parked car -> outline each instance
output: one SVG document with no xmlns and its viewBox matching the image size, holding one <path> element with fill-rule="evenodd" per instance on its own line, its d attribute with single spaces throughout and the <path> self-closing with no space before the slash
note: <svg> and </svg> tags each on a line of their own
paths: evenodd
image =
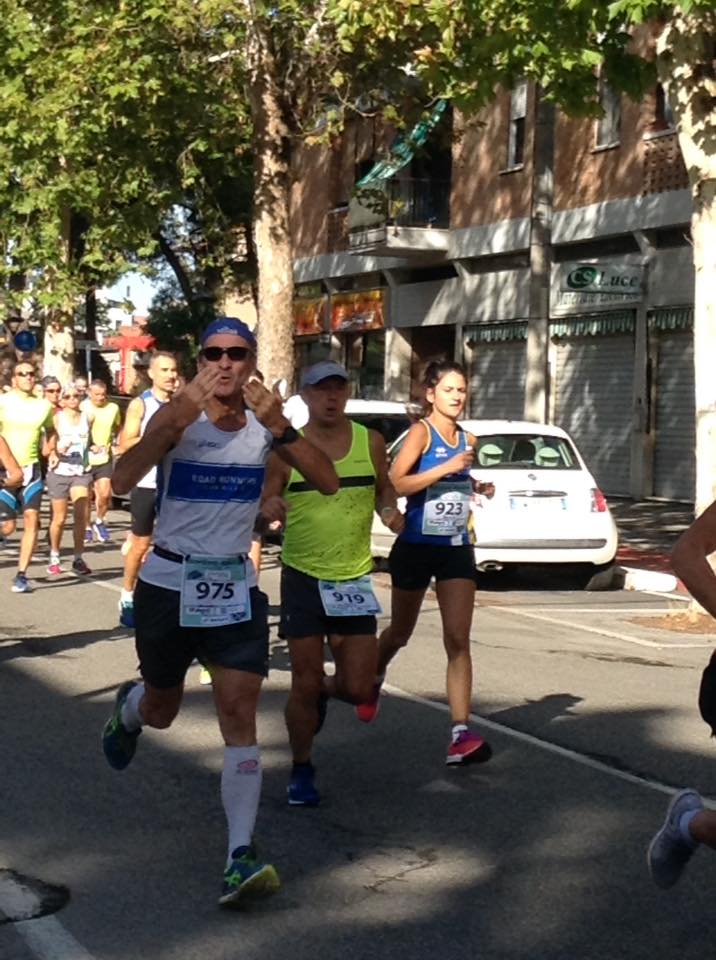
<svg viewBox="0 0 716 960">
<path fill-rule="evenodd" d="M 509 566 L 527 564 L 580 564 L 588 575 L 607 568 L 613 563 L 617 548 L 617 528 L 606 501 L 571 437 L 559 427 L 528 422 L 500 420 L 465 420 L 460 425 L 478 439 L 472 478 L 495 483 L 493 499 L 474 494 L 471 506 L 471 524 L 475 541 L 475 559 L 479 571 L 497 571 Z M 375 557 L 387 557 L 395 537 L 375 516 L 372 533 L 372 550 Z M 391 445 L 389 452 L 393 459 L 405 438 L 405 433 Z"/>
</svg>

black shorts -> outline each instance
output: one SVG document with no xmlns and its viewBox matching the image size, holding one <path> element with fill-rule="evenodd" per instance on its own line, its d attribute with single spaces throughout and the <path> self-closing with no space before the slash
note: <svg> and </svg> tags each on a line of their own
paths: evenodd
<svg viewBox="0 0 716 960">
<path fill-rule="evenodd" d="M 134 487 L 130 493 L 131 533 L 139 537 L 150 537 L 153 532 L 156 515 L 156 490 L 152 488 Z"/>
<path fill-rule="evenodd" d="M 90 466 L 92 481 L 95 482 L 101 479 L 110 479 L 113 472 L 113 463 L 109 461 L 106 463 L 98 465 Z"/>
<path fill-rule="evenodd" d="M 208 628 L 184 627 L 180 626 L 180 593 L 145 582 L 139 578 L 134 595 L 134 610 L 136 645 L 141 675 L 146 682 L 157 689 L 168 689 L 182 684 L 188 668 L 195 658 L 205 665 L 217 665 L 266 677 L 268 673 L 269 650 L 268 597 L 256 587 L 250 589 L 252 619 L 242 623 Z"/>
<path fill-rule="evenodd" d="M 312 636 L 375 636 L 377 629 L 377 621 L 375 615 L 355 616 L 328 616 L 324 610 L 320 595 L 317 579 L 285 565 L 281 574 L 281 613 L 279 627 L 279 638 L 294 638 Z"/>
<path fill-rule="evenodd" d="M 13 520 L 26 510 L 40 510 L 43 493 L 43 481 L 39 462 L 34 464 L 26 483 L 21 488 L 4 489 L 0 490 L 0 520 Z"/>
<path fill-rule="evenodd" d="M 435 578 L 436 582 L 455 579 L 476 580 L 476 571 L 473 546 L 469 545 L 449 546 L 433 546 L 428 544 L 407 542 L 397 538 L 391 550 L 388 563 L 393 587 L 405 590 L 423 590 L 427 588 L 431 579 Z"/>
</svg>

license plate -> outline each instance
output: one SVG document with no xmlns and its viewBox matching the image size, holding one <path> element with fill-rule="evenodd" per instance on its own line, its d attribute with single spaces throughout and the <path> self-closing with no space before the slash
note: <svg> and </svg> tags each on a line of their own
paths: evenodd
<svg viewBox="0 0 716 960">
<path fill-rule="evenodd" d="M 564 511 L 567 507 L 566 497 L 510 497 L 510 509 L 517 511 L 529 509 L 532 512 L 539 512 L 548 513 Z"/>
</svg>

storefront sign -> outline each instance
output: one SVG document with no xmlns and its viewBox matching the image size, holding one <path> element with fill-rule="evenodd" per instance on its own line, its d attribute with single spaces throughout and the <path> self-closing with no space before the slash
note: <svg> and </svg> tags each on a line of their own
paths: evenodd
<svg viewBox="0 0 716 960">
<path fill-rule="evenodd" d="M 369 291 L 358 291 L 333 295 L 331 299 L 331 330 L 336 333 L 351 332 L 360 332 L 369 330 L 382 329 L 384 325 L 384 290 L 373 290 Z"/>
<path fill-rule="evenodd" d="M 317 335 L 326 332 L 327 296 L 312 298 L 296 298 L 293 305 L 296 336 Z"/>
<path fill-rule="evenodd" d="M 554 292 L 553 311 L 562 313 L 576 309 L 589 311 L 601 307 L 611 307 L 626 303 L 637 303 L 643 299 L 643 268 L 637 265 L 584 264 L 572 262 L 559 265 L 556 288 Z"/>
</svg>

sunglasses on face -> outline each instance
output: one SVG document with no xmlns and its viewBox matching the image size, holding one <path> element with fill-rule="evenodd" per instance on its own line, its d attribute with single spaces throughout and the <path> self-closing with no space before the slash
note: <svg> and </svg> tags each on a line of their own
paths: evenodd
<svg viewBox="0 0 716 960">
<path fill-rule="evenodd" d="M 17 376 L 22 377 L 33 377 L 34 379 L 35 375 L 34 371 L 17 371 Z"/>
<path fill-rule="evenodd" d="M 226 348 L 222 348 L 217 346 L 205 347 L 201 352 L 202 356 L 209 362 L 219 362 L 225 354 L 233 362 L 243 361 L 251 354 L 251 350 L 247 347 L 237 346 L 233 346 Z"/>
<path fill-rule="evenodd" d="M 69 395 L 65 395 L 65 399 L 69 400 L 80 399 L 80 395 L 78 394 L 67 394 Z"/>
<path fill-rule="evenodd" d="M 45 390 L 46 393 L 56 393 L 60 392 L 60 388 L 58 387 L 46 387 Z"/>
</svg>

